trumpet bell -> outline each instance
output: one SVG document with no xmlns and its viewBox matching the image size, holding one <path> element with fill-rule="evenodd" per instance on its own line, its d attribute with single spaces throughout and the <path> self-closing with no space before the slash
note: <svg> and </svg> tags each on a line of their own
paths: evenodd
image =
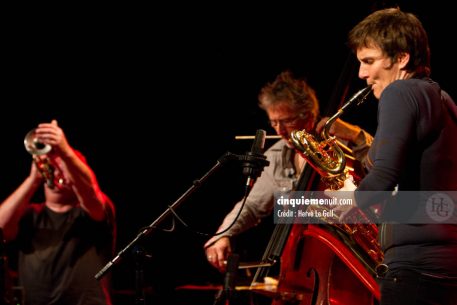
<svg viewBox="0 0 457 305">
<path fill-rule="evenodd" d="M 35 155 L 42 155 L 46 154 L 50 151 L 52 147 L 39 141 L 36 136 L 36 129 L 33 129 L 27 133 L 24 139 L 24 144 L 25 148 L 30 154 Z"/>
</svg>

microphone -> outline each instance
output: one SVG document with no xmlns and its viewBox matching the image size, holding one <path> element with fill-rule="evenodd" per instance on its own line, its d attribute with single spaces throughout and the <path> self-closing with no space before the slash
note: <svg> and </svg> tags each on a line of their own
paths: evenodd
<svg viewBox="0 0 457 305">
<path fill-rule="evenodd" d="M 263 155 L 264 146 L 266 137 L 266 130 L 258 129 L 253 143 L 251 147 L 251 151 L 247 153 L 243 156 L 241 158 L 243 162 L 243 174 L 247 176 L 246 189 L 249 192 L 256 180 L 260 175 L 264 167 L 269 165 L 269 161 L 266 160 L 266 156 Z"/>
<path fill-rule="evenodd" d="M 265 143 L 266 135 L 266 131 L 261 129 L 258 129 L 255 136 L 254 141 L 251 147 L 251 153 L 255 154 L 259 154 L 262 155 L 263 153 Z"/>
</svg>

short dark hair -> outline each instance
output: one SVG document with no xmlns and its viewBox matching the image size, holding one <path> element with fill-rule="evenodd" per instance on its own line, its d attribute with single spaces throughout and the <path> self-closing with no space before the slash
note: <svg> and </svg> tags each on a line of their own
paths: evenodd
<svg viewBox="0 0 457 305">
<path fill-rule="evenodd" d="M 389 57 L 394 61 L 403 53 L 409 53 L 410 59 L 405 69 L 418 77 L 429 76 L 431 71 L 430 62 L 430 52 L 427 34 L 420 21 L 416 16 L 410 13 L 403 12 L 397 8 L 389 8 L 376 11 L 368 16 L 354 27 L 349 33 L 348 40 L 348 45 L 354 52 L 363 47 L 377 46 Z"/>
</svg>

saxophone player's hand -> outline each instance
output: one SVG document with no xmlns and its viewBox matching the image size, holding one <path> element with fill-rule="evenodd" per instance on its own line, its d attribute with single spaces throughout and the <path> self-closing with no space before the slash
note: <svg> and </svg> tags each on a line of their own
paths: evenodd
<svg viewBox="0 0 457 305">
<path fill-rule="evenodd" d="M 339 218 L 339 221 L 342 223 L 346 221 L 348 216 L 350 215 L 352 211 L 357 208 L 355 200 L 354 191 L 357 188 L 355 184 L 352 176 L 349 176 L 344 182 L 344 186 L 338 190 L 334 190 L 326 189 L 324 192 L 325 195 L 331 198 L 336 198 L 337 205 L 332 209 Z"/>
</svg>

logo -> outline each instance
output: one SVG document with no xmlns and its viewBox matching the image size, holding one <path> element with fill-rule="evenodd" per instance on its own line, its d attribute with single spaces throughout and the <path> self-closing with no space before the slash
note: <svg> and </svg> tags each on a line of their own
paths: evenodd
<svg viewBox="0 0 457 305">
<path fill-rule="evenodd" d="M 438 222 L 443 222 L 449 219 L 453 216 L 455 206 L 453 201 L 451 197 L 444 193 L 434 193 L 427 199 L 426 204 L 426 211 L 429 216 L 434 220 Z"/>
</svg>

